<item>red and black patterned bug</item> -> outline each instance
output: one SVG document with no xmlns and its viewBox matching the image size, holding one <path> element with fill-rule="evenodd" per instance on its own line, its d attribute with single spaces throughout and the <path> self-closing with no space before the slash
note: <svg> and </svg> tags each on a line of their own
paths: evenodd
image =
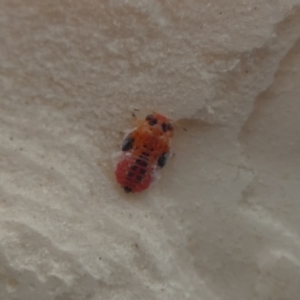
<svg viewBox="0 0 300 300">
<path fill-rule="evenodd" d="M 151 183 L 155 180 L 157 171 L 165 166 L 171 153 L 170 146 L 170 141 L 173 134 L 173 127 L 168 118 L 157 113 L 149 114 L 143 121 L 140 121 L 138 127 L 129 133 L 125 138 L 121 147 L 122 153 L 116 166 L 115 171 L 116 178 L 118 182 L 126 193 L 135 192 L 140 192 L 148 188 Z"/>
</svg>

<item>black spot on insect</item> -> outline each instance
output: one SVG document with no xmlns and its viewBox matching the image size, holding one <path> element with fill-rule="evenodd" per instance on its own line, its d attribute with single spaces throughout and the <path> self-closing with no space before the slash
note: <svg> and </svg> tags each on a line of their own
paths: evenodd
<svg viewBox="0 0 300 300">
<path fill-rule="evenodd" d="M 155 117 L 151 114 L 150 114 L 148 115 L 147 115 L 145 119 L 148 121 L 154 118 Z"/>
<path fill-rule="evenodd" d="M 137 166 L 135 165 L 133 165 L 129 168 L 132 168 L 130 169 L 134 171 L 137 170 Z"/>
<path fill-rule="evenodd" d="M 164 153 L 158 158 L 158 162 L 157 163 L 160 168 L 162 168 L 166 165 L 168 158 L 168 153 Z"/>
<path fill-rule="evenodd" d="M 151 126 L 155 126 L 153 125 L 157 124 L 158 120 L 155 118 L 153 118 L 150 122 L 149 120 L 149 125 Z"/>
<path fill-rule="evenodd" d="M 136 177 L 138 181 L 140 181 L 144 178 L 143 177 L 139 175 Z"/>
<path fill-rule="evenodd" d="M 149 156 L 149 153 L 145 152 L 142 152 L 142 155 L 147 156 Z"/>
<path fill-rule="evenodd" d="M 162 123 L 161 127 L 162 125 L 162 130 L 163 132 L 172 131 L 173 129 L 172 125 L 169 123 Z"/>
<path fill-rule="evenodd" d="M 142 175 L 144 175 L 146 173 L 146 169 L 140 169 L 140 172 L 138 172 Z"/>
<path fill-rule="evenodd" d="M 137 159 L 136 162 L 137 164 L 143 167 L 146 167 L 148 164 L 148 162 L 140 159 Z"/>
<path fill-rule="evenodd" d="M 126 193 L 128 193 L 132 192 L 132 189 L 128 186 L 126 186 L 123 188 Z"/>
<path fill-rule="evenodd" d="M 155 117 L 151 114 L 147 116 L 146 119 L 148 122 L 150 126 L 155 126 L 153 125 L 157 124 L 158 120 L 155 118 L 153 118 Z"/>
<path fill-rule="evenodd" d="M 126 138 L 125 138 L 121 147 L 122 151 L 128 151 L 132 149 L 134 141 L 134 139 L 130 137 L 130 135 L 126 136 Z"/>
<path fill-rule="evenodd" d="M 134 175 L 134 173 L 132 172 L 128 172 L 127 176 L 128 174 L 128 177 L 133 177 Z"/>
</svg>

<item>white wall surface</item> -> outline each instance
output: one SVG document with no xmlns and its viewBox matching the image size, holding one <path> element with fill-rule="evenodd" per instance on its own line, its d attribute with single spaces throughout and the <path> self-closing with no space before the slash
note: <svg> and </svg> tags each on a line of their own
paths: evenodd
<svg viewBox="0 0 300 300">
<path fill-rule="evenodd" d="M 136 300 L 144 299 L 257 300 L 299 300 L 300 290 L 300 84 L 300 0 L 211 0 L 169 1 L 149 0 L 74 1 L 62 0 L 0 0 L 0 299 L 83 300 L 113 299 Z M 119 148 L 125 130 L 134 126 L 130 113 L 139 108 L 138 116 L 143 117 L 151 111 L 160 112 L 179 122 L 173 142 L 175 155 L 163 171 L 161 180 L 146 192 L 136 195 L 125 195 L 115 182 L 110 156 Z"/>
</svg>

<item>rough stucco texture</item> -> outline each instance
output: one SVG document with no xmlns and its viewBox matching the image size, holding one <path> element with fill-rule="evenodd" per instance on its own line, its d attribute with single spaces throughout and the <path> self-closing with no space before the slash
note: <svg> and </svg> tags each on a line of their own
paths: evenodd
<svg viewBox="0 0 300 300">
<path fill-rule="evenodd" d="M 170 1 L 141 0 L 113 1 L 0 0 L 0 299 L 44 300 L 153 299 L 298 300 L 300 292 L 300 157 L 300 101 L 300 0 L 252 0 Z M 140 117 L 154 110 L 167 115 L 178 123 L 173 145 L 176 154 L 162 173 L 161 181 L 143 194 L 126 196 L 115 183 L 110 157 L 119 147 L 124 130 L 133 127 L 131 113 L 136 108 Z"/>
</svg>

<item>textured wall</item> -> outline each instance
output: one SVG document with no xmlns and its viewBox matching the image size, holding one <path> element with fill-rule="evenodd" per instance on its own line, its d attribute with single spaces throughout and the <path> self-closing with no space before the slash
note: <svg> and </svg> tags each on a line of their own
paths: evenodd
<svg viewBox="0 0 300 300">
<path fill-rule="evenodd" d="M 108 1 L 0 0 L 0 291 L 0 299 L 44 300 L 155 299 L 295 300 L 299 300 L 300 256 L 300 139 L 300 0 L 218 0 L 204 1 L 114 0 Z M 110 156 L 118 149 L 124 129 L 133 127 L 131 112 L 138 108 L 140 117 L 154 110 L 167 115 L 188 130 L 177 127 L 173 145 L 176 155 L 163 171 L 162 179 L 144 194 L 125 196 L 115 183 Z"/>
</svg>

